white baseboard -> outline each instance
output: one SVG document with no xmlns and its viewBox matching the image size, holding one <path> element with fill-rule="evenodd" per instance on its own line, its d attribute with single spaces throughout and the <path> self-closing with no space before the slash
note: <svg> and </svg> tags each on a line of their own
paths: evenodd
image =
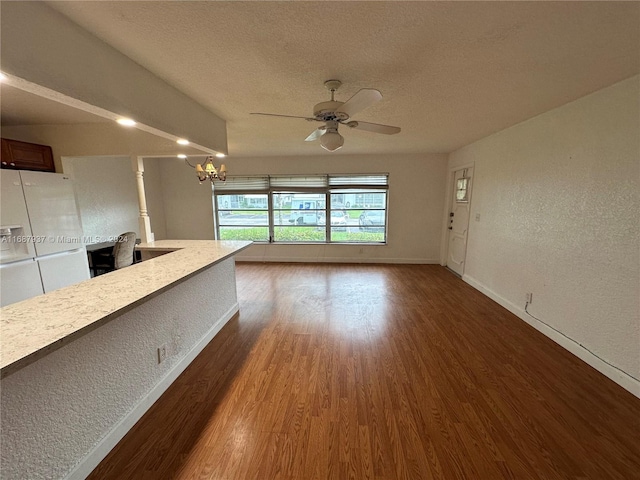
<svg viewBox="0 0 640 480">
<path fill-rule="evenodd" d="M 558 344 L 619 385 L 640 399 L 640 382 L 627 374 L 613 367 L 596 356 L 583 347 L 578 343 L 528 315 L 524 310 L 494 292 L 472 277 L 465 274 L 461 279 L 484 294 L 508 310 Z"/>
<path fill-rule="evenodd" d="M 239 304 L 236 302 L 209 330 L 196 345 L 171 368 L 167 373 L 130 412 L 117 423 L 112 429 L 79 463 L 65 478 L 65 480 L 82 480 L 86 478 L 146 412 L 160 397 L 224 326 L 239 310 Z"/>
<path fill-rule="evenodd" d="M 369 264 L 440 264 L 439 259 L 394 258 L 380 258 L 344 257 L 279 257 L 257 256 L 243 256 L 237 255 L 235 258 L 236 262 L 263 262 L 296 263 L 346 263 Z"/>
</svg>

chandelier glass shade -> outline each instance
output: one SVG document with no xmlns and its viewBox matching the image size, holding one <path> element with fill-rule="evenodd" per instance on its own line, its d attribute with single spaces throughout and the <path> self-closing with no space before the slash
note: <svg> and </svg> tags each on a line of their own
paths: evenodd
<svg viewBox="0 0 640 480">
<path fill-rule="evenodd" d="M 200 182 L 205 182 L 208 178 L 212 183 L 216 180 L 219 180 L 223 182 L 226 180 L 226 168 L 225 164 L 221 164 L 219 168 L 216 167 L 213 162 L 213 156 L 208 156 L 203 164 L 192 165 L 185 156 L 185 161 L 190 167 L 195 168 L 197 176 Z"/>
</svg>

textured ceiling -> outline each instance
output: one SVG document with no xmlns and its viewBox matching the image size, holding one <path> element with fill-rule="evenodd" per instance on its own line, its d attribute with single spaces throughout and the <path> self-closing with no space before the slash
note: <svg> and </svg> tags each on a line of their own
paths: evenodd
<svg viewBox="0 0 640 480">
<path fill-rule="evenodd" d="M 333 77 L 344 82 L 336 98 L 344 101 L 362 87 L 378 88 L 385 97 L 377 104 L 353 117 L 358 120 L 401 126 L 401 134 L 389 136 L 342 128 L 346 145 L 337 154 L 447 152 L 640 72 L 640 2 L 215 2 L 70 1 L 49 4 L 227 121 L 229 152 L 232 156 L 317 154 L 323 152 L 318 143 L 302 141 L 317 126 L 304 120 L 250 116 L 250 111 L 308 116 L 314 104 L 329 99 L 322 82 Z"/>
</svg>

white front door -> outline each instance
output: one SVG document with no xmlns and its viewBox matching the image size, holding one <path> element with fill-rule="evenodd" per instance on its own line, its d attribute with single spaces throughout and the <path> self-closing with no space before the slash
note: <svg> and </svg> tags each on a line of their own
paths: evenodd
<svg viewBox="0 0 640 480">
<path fill-rule="evenodd" d="M 471 188 L 473 168 L 471 167 L 455 171 L 454 175 L 449 222 L 448 226 L 449 230 L 449 235 L 447 261 L 447 267 L 462 277 L 464 269 L 469 221 L 470 209 Z"/>
</svg>

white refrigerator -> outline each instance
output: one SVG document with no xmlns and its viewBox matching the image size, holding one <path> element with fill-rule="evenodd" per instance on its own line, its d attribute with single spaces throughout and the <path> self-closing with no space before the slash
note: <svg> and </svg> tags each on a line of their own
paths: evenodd
<svg viewBox="0 0 640 480">
<path fill-rule="evenodd" d="M 82 229 L 72 181 L 65 175 L 42 172 L 22 171 L 3 169 L 0 173 L 1 186 L 0 221 L 0 306 L 6 305 L 79 282 L 90 278 L 87 256 L 82 237 Z"/>
</svg>

